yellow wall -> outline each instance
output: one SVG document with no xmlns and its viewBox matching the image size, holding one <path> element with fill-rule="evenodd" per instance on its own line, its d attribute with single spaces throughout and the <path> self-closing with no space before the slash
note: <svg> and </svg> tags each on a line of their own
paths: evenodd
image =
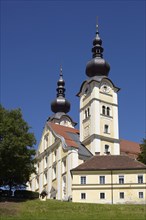
<svg viewBox="0 0 146 220">
<path fill-rule="evenodd" d="M 80 172 L 74 171 L 73 174 L 73 182 L 72 186 L 73 196 L 73 202 L 77 202 L 98 203 L 130 203 L 145 204 L 146 202 L 146 171 L 144 170 L 136 170 L 132 171 L 128 170 L 123 171 L 120 170 L 116 171 L 108 171 L 104 172 L 96 171 Z M 80 177 L 82 176 L 86 176 L 86 184 L 80 184 Z M 100 184 L 99 180 L 99 176 L 105 176 L 105 184 Z M 124 184 L 119 184 L 119 175 L 124 175 Z M 143 175 L 143 183 L 141 184 L 138 183 L 138 175 Z M 81 193 L 86 193 L 86 199 L 81 199 Z M 105 199 L 100 199 L 100 193 L 105 193 Z M 124 192 L 124 199 L 120 199 L 120 192 Z M 143 192 L 143 198 L 139 198 L 139 192 Z"/>
<path fill-rule="evenodd" d="M 87 143 L 90 151 L 94 154 L 99 151 L 101 155 L 105 154 L 104 152 L 105 146 L 102 141 L 105 140 L 105 144 L 109 146 L 109 150 L 112 155 L 115 155 L 120 154 L 119 145 L 117 144 L 119 140 L 118 116 L 118 109 L 117 90 L 114 88 L 112 83 L 108 79 L 104 79 L 100 81 L 102 82 L 94 81 L 94 80 L 89 83 L 85 83 L 82 89 L 82 93 L 80 99 L 80 136 L 81 140 L 87 147 Z M 103 89 L 103 86 L 105 82 L 107 84 L 110 89 L 105 93 Z M 85 112 L 89 109 L 90 112 L 90 116 L 85 117 Z M 103 114 L 103 106 L 105 106 L 105 114 Z M 106 130 L 106 125 L 108 125 L 108 133 Z M 107 108 L 110 108 L 109 113 L 108 115 Z M 88 92 L 86 94 L 86 88 L 88 88 Z M 98 148 L 97 145 L 97 141 L 98 143 Z"/>
</svg>

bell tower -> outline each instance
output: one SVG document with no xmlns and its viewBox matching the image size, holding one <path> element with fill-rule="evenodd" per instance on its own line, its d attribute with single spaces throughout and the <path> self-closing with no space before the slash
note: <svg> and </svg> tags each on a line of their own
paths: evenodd
<svg viewBox="0 0 146 220">
<path fill-rule="evenodd" d="M 55 100 L 54 99 L 51 103 L 51 109 L 54 114 L 53 115 L 49 117 L 47 121 L 54 122 L 52 123 L 63 125 L 69 127 L 74 127 L 77 123 L 73 121 L 71 117 L 67 114 L 70 110 L 70 106 L 71 106 L 69 101 L 65 98 L 65 90 L 66 92 L 65 86 L 65 82 L 63 78 L 62 67 L 60 67 L 60 75 L 59 79 L 57 83 L 57 88 L 56 90 L 57 92 Z"/>
<path fill-rule="evenodd" d="M 86 68 L 86 74 L 89 78 L 83 82 L 80 89 L 79 93 L 77 95 L 80 99 L 80 139 L 87 148 L 94 154 L 98 154 L 103 155 L 107 154 L 116 155 L 120 155 L 119 138 L 118 113 L 118 94 L 119 88 L 114 85 L 112 81 L 108 78 L 108 74 L 110 70 L 110 66 L 107 61 L 103 60 L 103 52 L 104 50 L 102 46 L 102 41 L 99 36 L 98 25 L 96 25 L 96 35 L 93 41 L 92 54 L 92 59 L 87 63 Z"/>
</svg>

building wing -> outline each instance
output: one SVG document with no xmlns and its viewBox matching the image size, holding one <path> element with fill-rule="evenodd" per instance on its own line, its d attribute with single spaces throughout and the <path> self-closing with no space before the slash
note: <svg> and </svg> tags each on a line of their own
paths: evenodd
<svg viewBox="0 0 146 220">
<path fill-rule="evenodd" d="M 86 170 L 84 171 L 93 170 L 121 170 L 142 169 L 146 169 L 146 165 L 136 160 L 124 155 L 108 155 L 104 156 L 94 156 L 85 162 L 74 169 L 72 170 L 75 171 L 81 171 Z"/>
</svg>

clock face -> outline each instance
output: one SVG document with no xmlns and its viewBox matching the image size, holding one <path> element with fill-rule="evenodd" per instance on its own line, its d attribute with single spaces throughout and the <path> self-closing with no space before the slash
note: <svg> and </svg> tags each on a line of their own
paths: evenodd
<svg viewBox="0 0 146 220">
<path fill-rule="evenodd" d="M 101 87 L 102 92 L 107 93 L 109 93 L 111 88 L 110 87 L 108 83 L 103 83 Z"/>
</svg>

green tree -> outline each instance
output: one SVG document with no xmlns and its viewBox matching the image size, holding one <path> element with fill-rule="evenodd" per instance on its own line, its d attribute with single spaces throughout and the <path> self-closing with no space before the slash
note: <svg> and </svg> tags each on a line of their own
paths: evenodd
<svg viewBox="0 0 146 220">
<path fill-rule="evenodd" d="M 146 139 L 143 139 L 143 143 L 141 144 L 140 145 L 140 151 L 141 151 L 138 156 L 138 160 L 143 163 L 146 164 Z"/>
<path fill-rule="evenodd" d="M 0 186 L 9 186 L 10 191 L 13 187 L 20 186 L 24 185 L 25 186 L 30 177 L 31 173 L 35 172 L 34 163 L 34 158 L 35 152 L 34 145 L 36 142 L 34 135 L 34 134 L 29 132 L 30 128 L 27 123 L 23 120 L 21 111 L 20 109 L 12 110 L 7 110 L 3 107 L 0 104 Z"/>
</svg>

